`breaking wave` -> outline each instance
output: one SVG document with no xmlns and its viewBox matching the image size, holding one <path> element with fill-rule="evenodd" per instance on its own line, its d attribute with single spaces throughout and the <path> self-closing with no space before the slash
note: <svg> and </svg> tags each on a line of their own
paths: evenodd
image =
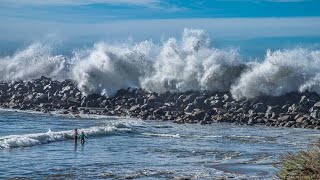
<svg viewBox="0 0 320 180">
<path fill-rule="evenodd" d="M 297 48 L 299 49 L 287 50 L 280 50 L 273 52 L 267 51 L 266 59 L 262 62 L 253 64 L 247 71 L 242 74 L 238 81 L 230 90 L 235 98 L 251 98 L 262 95 L 267 95 L 278 96 L 290 92 L 298 91 L 302 92 L 308 90 L 320 93 L 320 88 L 319 84 L 320 80 L 320 51 Z"/>
<path fill-rule="evenodd" d="M 53 55 L 52 50 L 49 46 L 41 43 L 34 43 L 25 49 L 17 52 L 13 56 L 0 57 L 0 80 L 5 81 L 16 81 L 33 79 L 38 78 L 43 75 L 45 75 L 57 79 L 64 79 L 68 77 L 69 67 L 67 62 L 67 58 L 61 55 Z"/>
<path fill-rule="evenodd" d="M 261 60 L 249 61 L 242 59 L 237 50 L 231 49 L 219 49 L 209 46 L 212 44 L 208 35 L 204 30 L 194 29 L 185 29 L 181 39 L 171 38 L 161 44 L 157 44 L 150 41 L 144 41 L 139 43 L 113 44 L 105 42 L 98 42 L 91 48 L 74 51 L 72 56 L 55 55 L 49 46 L 39 43 L 32 44 L 24 50 L 18 51 L 14 55 L 0 58 L 0 80 L 5 81 L 28 80 L 37 78 L 43 75 L 56 79 L 63 79 L 70 78 L 76 81 L 80 90 L 86 94 L 99 93 L 109 96 L 113 96 L 118 89 L 132 87 L 141 87 L 147 90 L 159 92 L 172 91 L 204 90 L 215 91 L 230 91 L 235 99 L 250 98 L 262 95 L 278 96 L 290 92 L 298 91 L 302 92 L 307 90 L 316 92 L 320 94 L 320 50 L 300 48 L 279 50 L 272 52 L 267 50 L 265 58 Z"/>
<path fill-rule="evenodd" d="M 46 144 L 54 142 L 70 140 L 74 139 L 73 138 L 74 134 L 73 130 L 60 131 L 54 132 L 49 129 L 48 132 L 44 133 L 36 133 L 20 135 L 12 135 L 1 137 L 0 138 L 0 149 L 5 149 L 23 147 L 28 147 L 42 144 Z M 112 123 L 107 125 L 101 126 L 95 126 L 87 128 L 79 129 L 78 128 L 79 132 L 84 131 L 89 138 L 91 137 L 108 135 L 117 133 L 126 132 L 132 132 L 132 130 L 130 124 L 126 123 Z"/>
</svg>

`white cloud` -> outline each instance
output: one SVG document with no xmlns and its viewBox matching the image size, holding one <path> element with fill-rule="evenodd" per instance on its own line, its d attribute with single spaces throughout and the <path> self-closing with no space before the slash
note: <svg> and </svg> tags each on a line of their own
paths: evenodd
<svg viewBox="0 0 320 180">
<path fill-rule="evenodd" d="M 99 3 L 100 4 L 122 4 L 135 5 L 144 6 L 153 5 L 161 2 L 158 0 L 2 0 L 1 3 L 5 3 L 9 5 L 50 5 L 48 6 L 55 5 L 86 5 Z"/>
<path fill-rule="evenodd" d="M 23 41 L 27 39 L 34 39 L 41 38 L 50 33 L 56 32 L 67 39 L 76 39 L 81 40 L 81 37 L 94 37 L 101 40 L 108 39 L 126 39 L 129 37 L 142 40 L 151 38 L 156 40 L 162 37 L 177 36 L 182 32 L 184 28 L 200 28 L 208 31 L 213 40 L 217 39 L 232 40 L 247 39 L 261 37 L 273 37 L 320 36 L 320 17 L 311 17 L 309 18 L 228 18 L 206 19 L 191 19 L 135 20 L 128 20 L 99 23 L 67 23 L 49 22 L 29 20 L 30 21 L 23 21 L 12 19 L 5 21 L 1 21 L 7 26 L 0 26 L 0 40 L 12 40 Z"/>
</svg>

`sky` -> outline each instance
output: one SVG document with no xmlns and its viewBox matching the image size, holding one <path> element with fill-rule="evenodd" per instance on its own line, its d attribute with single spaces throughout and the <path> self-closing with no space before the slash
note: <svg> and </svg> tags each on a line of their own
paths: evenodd
<svg viewBox="0 0 320 180">
<path fill-rule="evenodd" d="M 238 46 L 247 44 L 248 48 L 261 39 L 273 39 L 274 43 L 266 43 L 266 46 L 273 46 L 277 43 L 281 45 L 285 41 L 288 45 L 291 41 L 299 44 L 318 43 L 320 38 L 320 1 L 316 0 L 13 0 L 0 0 L 0 43 L 1 51 L 13 51 L 17 48 L 35 41 L 55 41 L 70 46 L 79 46 L 101 40 L 106 41 L 124 41 L 130 38 L 139 41 L 149 39 L 160 41 L 172 36 L 179 37 L 184 28 L 198 28 L 206 30 L 214 41 L 219 45 L 230 44 Z"/>
</svg>

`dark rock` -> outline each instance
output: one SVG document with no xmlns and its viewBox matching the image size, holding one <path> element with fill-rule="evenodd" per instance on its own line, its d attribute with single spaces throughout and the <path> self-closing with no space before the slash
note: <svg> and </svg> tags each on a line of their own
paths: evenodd
<svg viewBox="0 0 320 180">
<path fill-rule="evenodd" d="M 135 99 L 135 103 L 140 105 L 144 104 L 144 98 L 140 97 L 138 97 Z"/>
<path fill-rule="evenodd" d="M 235 102 L 226 102 L 224 106 L 225 109 L 236 109 L 240 107 L 240 104 L 239 104 Z"/>
<path fill-rule="evenodd" d="M 79 107 L 81 105 L 80 101 L 79 101 L 75 98 L 68 98 L 67 101 L 71 106 Z"/>
<path fill-rule="evenodd" d="M 213 108 L 213 110 L 215 113 L 216 114 L 221 115 L 227 113 L 227 110 L 226 110 L 222 108 Z"/>
<path fill-rule="evenodd" d="M 265 113 L 267 111 L 268 107 L 266 104 L 262 103 L 256 103 L 258 104 L 254 104 L 253 107 L 254 112 L 261 113 Z"/>
<path fill-rule="evenodd" d="M 140 111 L 140 105 L 134 105 L 136 106 L 132 106 L 129 110 L 131 112 L 135 112 Z"/>
<path fill-rule="evenodd" d="M 165 115 L 165 111 L 164 113 L 163 109 L 159 108 L 160 109 L 157 109 L 152 113 L 156 116 L 161 116 Z"/>
<path fill-rule="evenodd" d="M 200 97 L 196 97 L 193 104 L 198 107 L 204 107 L 205 105 L 205 104 L 204 102 L 206 98 L 203 96 L 198 96 Z"/>
<path fill-rule="evenodd" d="M 296 123 L 304 123 L 305 120 L 306 122 L 307 118 L 308 117 L 303 116 L 301 117 L 296 118 Z"/>
<path fill-rule="evenodd" d="M 225 102 L 229 100 L 230 99 L 228 94 L 224 94 L 222 98 L 223 98 L 223 102 Z"/>
<path fill-rule="evenodd" d="M 320 117 L 320 110 L 313 110 L 310 115 L 312 116 L 310 117 L 317 118 L 319 119 Z"/>
<path fill-rule="evenodd" d="M 282 122 L 295 121 L 292 115 L 288 114 L 290 115 L 284 115 L 278 118 L 278 120 Z"/>
<path fill-rule="evenodd" d="M 225 103 L 219 100 L 212 100 L 210 103 L 211 107 L 222 108 L 224 104 Z"/>
<path fill-rule="evenodd" d="M 128 91 L 124 89 L 119 89 L 116 94 L 115 97 L 118 97 L 123 96 L 128 93 Z"/>
<path fill-rule="evenodd" d="M 6 91 L 10 88 L 9 87 L 7 83 L 2 83 L 4 82 L 0 83 L 0 92 L 2 92 L 3 93 L 4 92 L 8 92 Z"/>
<path fill-rule="evenodd" d="M 204 111 L 196 111 L 192 113 L 193 120 L 200 120 L 204 119 L 206 112 Z"/>
<path fill-rule="evenodd" d="M 37 93 L 33 100 L 33 103 L 38 104 L 43 103 L 47 103 L 48 101 L 48 95 L 41 93 Z"/>
<path fill-rule="evenodd" d="M 189 94 L 191 95 L 187 95 L 185 99 L 182 101 L 186 104 L 192 103 L 196 98 L 198 96 L 195 94 Z"/>
<path fill-rule="evenodd" d="M 195 109 L 195 105 L 191 103 L 183 110 L 186 112 L 191 112 Z"/>
</svg>

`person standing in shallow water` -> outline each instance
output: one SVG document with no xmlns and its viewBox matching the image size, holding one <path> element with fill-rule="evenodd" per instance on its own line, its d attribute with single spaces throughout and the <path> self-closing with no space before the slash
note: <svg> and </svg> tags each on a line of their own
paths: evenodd
<svg viewBox="0 0 320 180">
<path fill-rule="evenodd" d="M 76 128 L 74 130 L 74 143 L 77 144 L 78 136 L 78 132 Z"/>
<path fill-rule="evenodd" d="M 85 142 L 85 138 L 87 138 L 87 137 L 84 133 L 83 131 L 82 131 L 79 137 L 80 138 L 80 142 L 83 143 Z"/>
</svg>

